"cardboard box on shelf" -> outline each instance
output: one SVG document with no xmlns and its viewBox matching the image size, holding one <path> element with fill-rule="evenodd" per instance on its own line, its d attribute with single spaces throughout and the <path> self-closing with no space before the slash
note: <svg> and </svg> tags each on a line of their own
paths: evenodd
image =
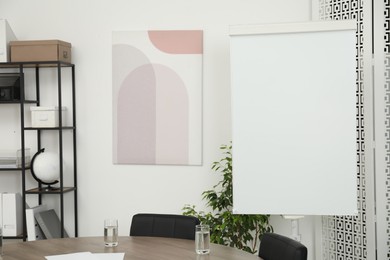
<svg viewBox="0 0 390 260">
<path fill-rule="evenodd" d="M 11 62 L 20 62 L 43 61 L 58 61 L 71 62 L 71 43 L 59 40 L 35 40 L 31 41 L 10 41 L 11 57 Z"/>
</svg>

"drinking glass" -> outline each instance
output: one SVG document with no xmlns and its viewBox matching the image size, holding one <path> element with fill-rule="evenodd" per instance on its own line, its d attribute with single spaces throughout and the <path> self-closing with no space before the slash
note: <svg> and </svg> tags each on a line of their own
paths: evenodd
<svg viewBox="0 0 390 260">
<path fill-rule="evenodd" d="M 114 247 L 118 245 L 118 220 L 116 219 L 106 219 L 104 222 L 104 238 L 105 246 L 108 247 Z"/>
<path fill-rule="evenodd" d="M 209 225 L 196 225 L 195 229 L 195 250 L 197 254 L 209 254 L 210 252 L 210 230 Z"/>
</svg>

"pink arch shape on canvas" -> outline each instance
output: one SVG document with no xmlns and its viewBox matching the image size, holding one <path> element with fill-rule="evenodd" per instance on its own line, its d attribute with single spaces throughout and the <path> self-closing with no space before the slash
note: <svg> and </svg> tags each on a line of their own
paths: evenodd
<svg viewBox="0 0 390 260">
<path fill-rule="evenodd" d="M 163 52 L 171 54 L 203 54 L 203 31 L 199 30 L 178 30 L 164 31 L 154 30 L 152 31 L 148 31 L 149 38 L 153 45 L 158 49 Z"/>
<path fill-rule="evenodd" d="M 155 164 L 156 160 L 156 81 L 154 69 L 152 64 L 145 64 L 130 72 L 121 85 L 118 100 L 118 163 Z"/>
</svg>

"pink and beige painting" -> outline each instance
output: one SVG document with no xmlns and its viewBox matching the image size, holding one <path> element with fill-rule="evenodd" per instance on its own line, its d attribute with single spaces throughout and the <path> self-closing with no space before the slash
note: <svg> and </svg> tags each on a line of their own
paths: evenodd
<svg viewBox="0 0 390 260">
<path fill-rule="evenodd" d="M 113 163 L 118 164 L 184 165 L 202 165 L 202 70 L 203 48 L 203 32 L 199 30 L 152 30 L 150 31 L 140 31 L 112 32 L 112 75 L 113 97 Z"/>
</svg>

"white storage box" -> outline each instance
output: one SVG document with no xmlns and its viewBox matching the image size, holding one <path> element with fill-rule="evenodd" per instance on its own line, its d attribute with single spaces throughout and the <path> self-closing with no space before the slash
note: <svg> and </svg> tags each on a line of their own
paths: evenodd
<svg viewBox="0 0 390 260">
<path fill-rule="evenodd" d="M 59 125 L 59 118 L 58 107 L 30 107 L 31 112 L 32 127 L 58 127 Z M 66 107 L 62 107 L 62 126 L 66 126 L 65 122 L 64 113 L 66 111 Z"/>
</svg>

